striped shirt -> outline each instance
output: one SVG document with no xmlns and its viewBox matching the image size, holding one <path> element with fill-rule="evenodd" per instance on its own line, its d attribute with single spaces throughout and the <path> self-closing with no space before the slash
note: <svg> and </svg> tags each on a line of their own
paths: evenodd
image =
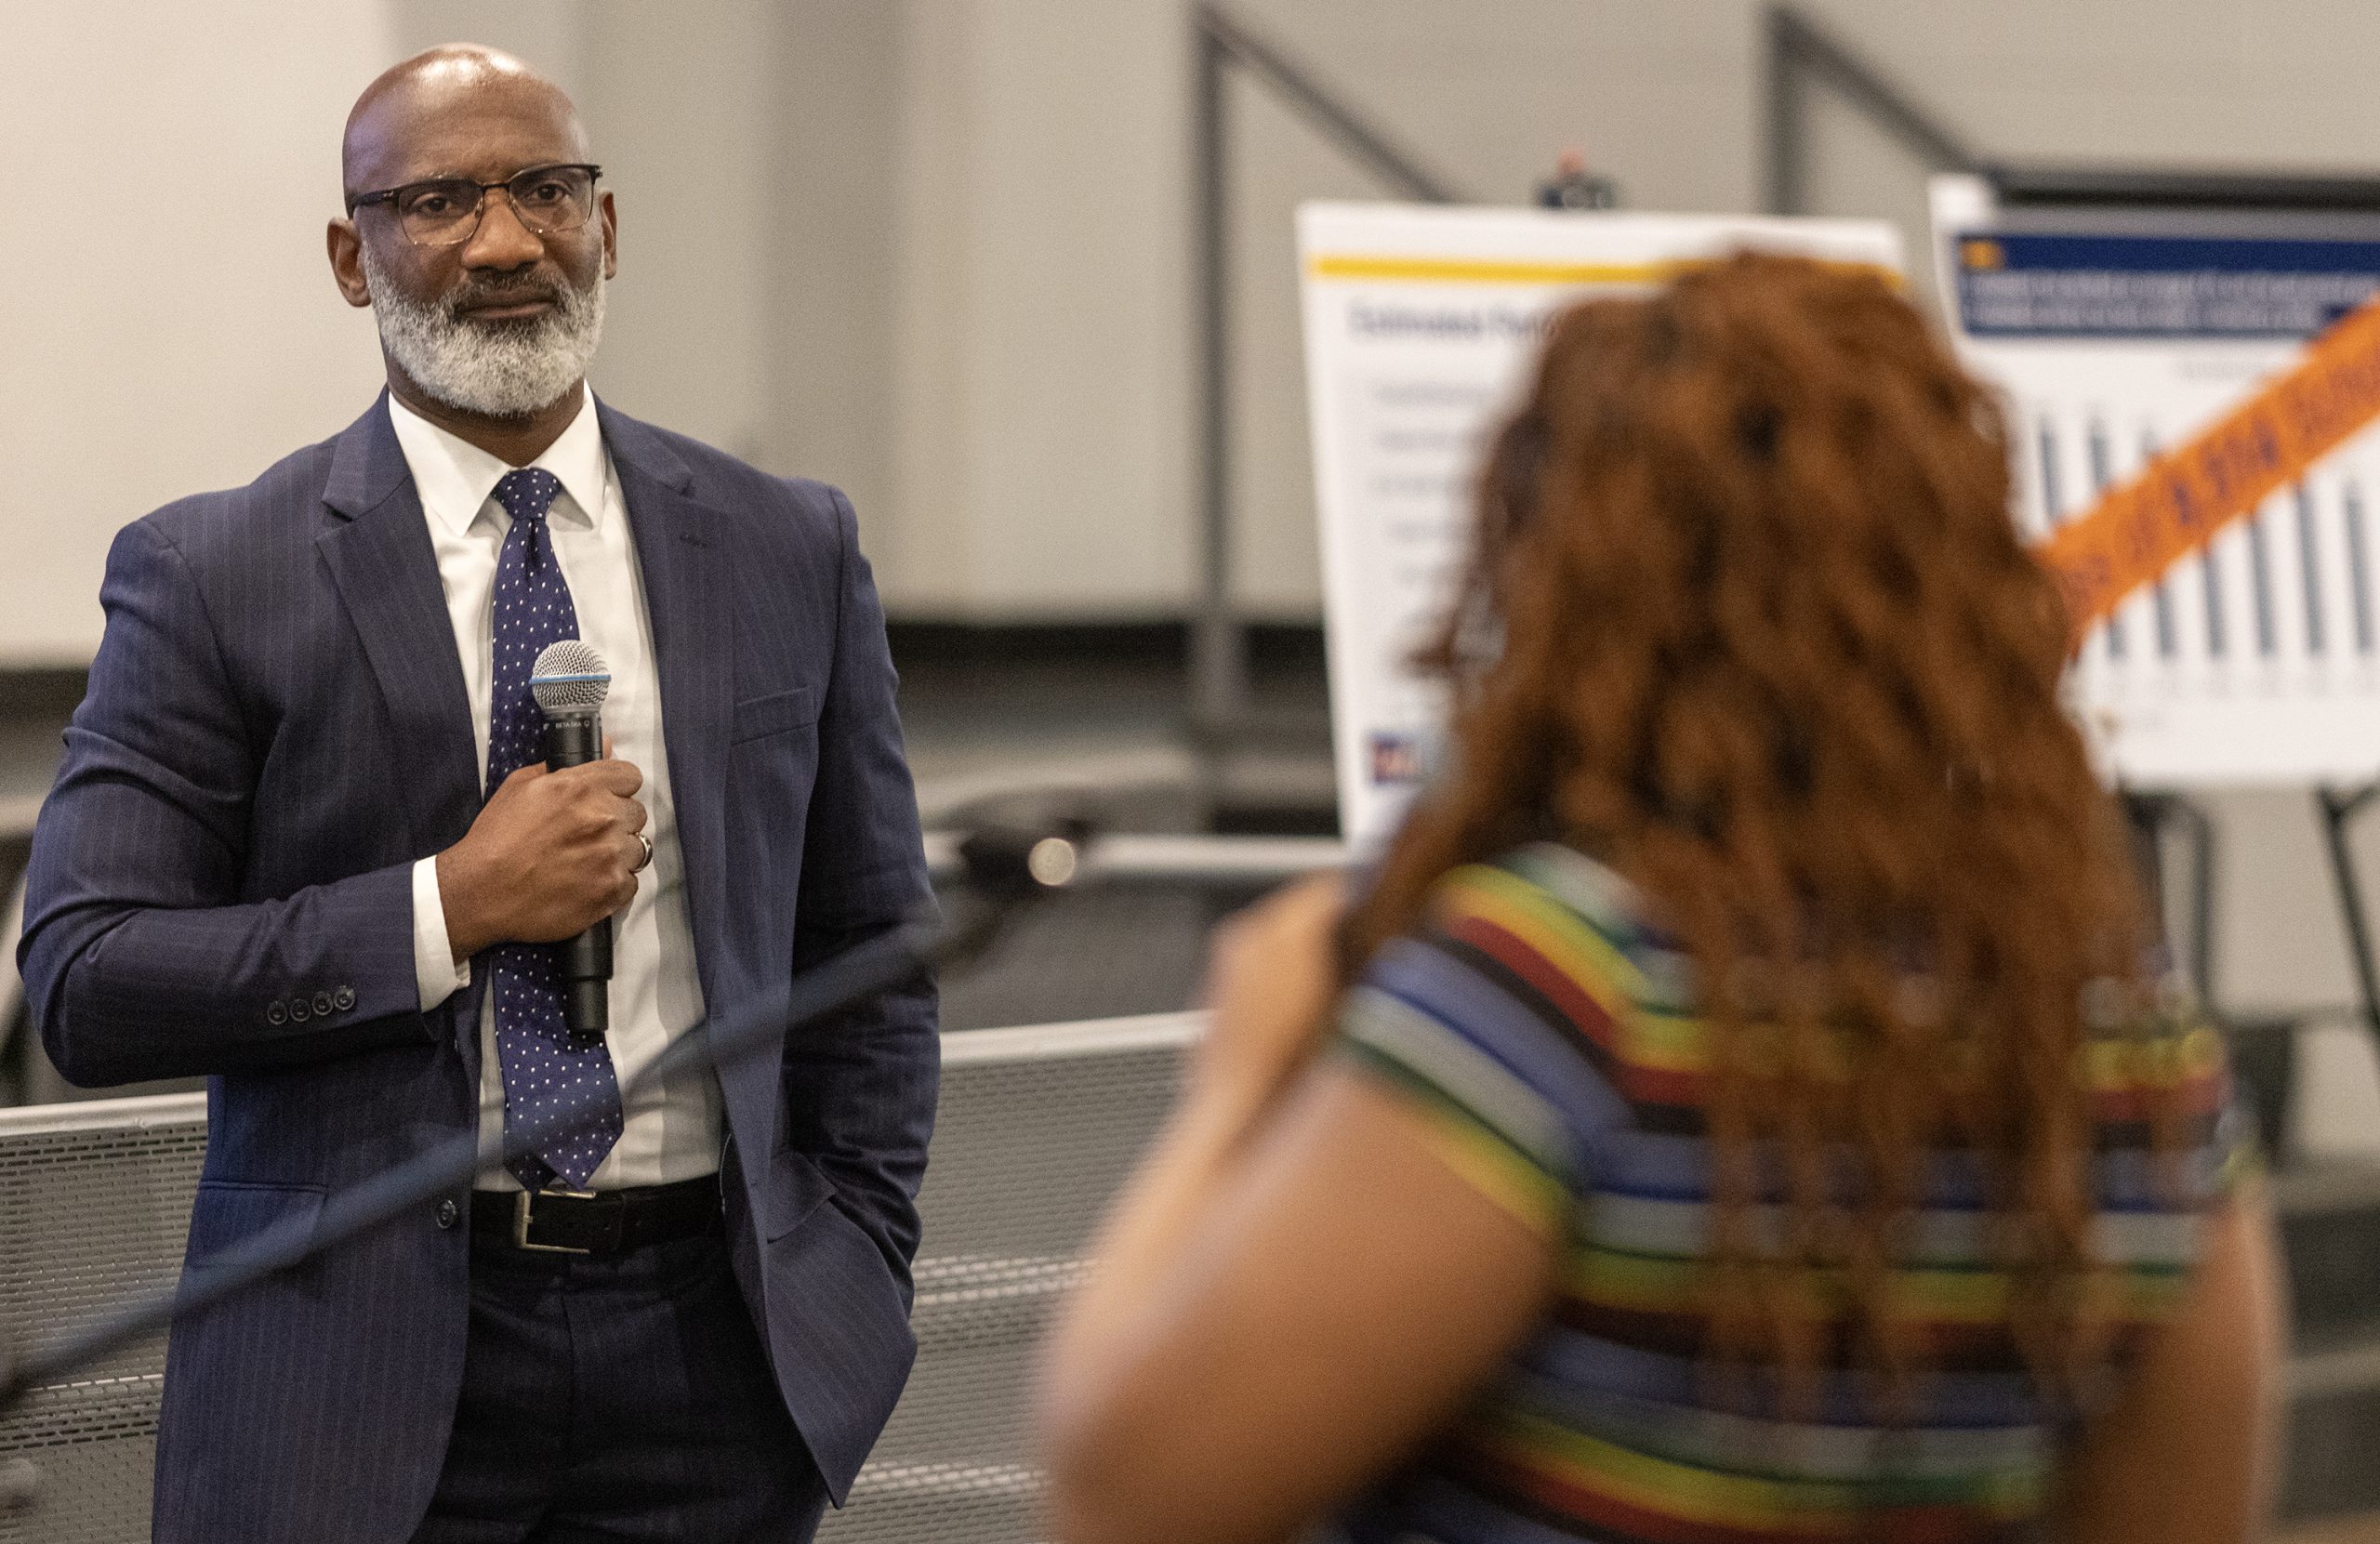
<svg viewBox="0 0 2380 1544">
<path fill-rule="evenodd" d="M 1937 1540 L 2030 1537 L 2048 1505 L 2061 1453 L 2074 1432 L 2036 1393 L 2006 1326 L 2008 1280 L 1991 1260 L 1979 1155 L 1945 1147 L 1928 1155 L 1924 1200 L 1888 1287 L 1897 1312 L 1924 1326 L 1928 1363 L 1897 1425 L 1887 1420 L 1852 1370 L 1826 1366 L 1814 1397 L 1790 1408 L 1717 1376 L 1700 1354 L 1709 1158 L 1701 1115 L 1708 1050 L 1685 956 L 1646 918 L 1641 898 L 1622 877 L 1568 848 L 1539 844 L 1441 880 L 1421 930 L 1385 949 L 1347 997 L 1335 1050 L 1418 1113 L 1438 1156 L 1560 1251 L 1556 1305 L 1453 1430 L 1340 1522 L 1349 1544 L 1492 1544 L 1565 1540 Z M 2097 1125 L 2096 1251 L 2121 1273 L 2122 1318 L 2144 1326 L 2172 1312 L 2196 1259 L 2200 1217 L 2247 1161 L 2217 1037 L 2199 1023 L 2163 1023 L 2092 1045 L 2085 1058 Z M 2178 1174 L 2152 1153 L 2144 1115 L 2151 1084 L 2175 1082 L 2191 1120 Z"/>
</svg>

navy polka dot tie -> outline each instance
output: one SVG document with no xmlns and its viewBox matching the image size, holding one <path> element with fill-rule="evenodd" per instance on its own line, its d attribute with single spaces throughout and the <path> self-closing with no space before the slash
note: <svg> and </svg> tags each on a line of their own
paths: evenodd
<svg viewBox="0 0 2380 1544">
<path fill-rule="evenodd" d="M 588 1116 L 573 1130 L 512 1161 L 512 1173 L 532 1191 L 558 1178 L 571 1188 L 582 1189 L 621 1134 L 623 1120 L 615 1072 L 602 1036 L 577 1038 L 565 1025 L 555 944 L 515 943 L 497 945 L 486 955 L 508 1126 L 561 1117 L 566 1109 Z M 562 485 L 550 472 L 533 467 L 509 471 L 493 492 L 511 519 L 498 561 L 494 600 L 494 665 L 486 790 L 492 794 L 515 769 L 541 759 L 542 716 L 529 687 L 535 660 L 549 643 L 579 636 L 572 597 L 554 557 L 546 516 Z"/>
</svg>

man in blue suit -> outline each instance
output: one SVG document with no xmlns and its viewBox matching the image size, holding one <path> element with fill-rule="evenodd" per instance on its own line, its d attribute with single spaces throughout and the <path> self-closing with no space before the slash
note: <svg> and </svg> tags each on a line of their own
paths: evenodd
<svg viewBox="0 0 2380 1544">
<path fill-rule="evenodd" d="M 390 389 L 353 426 L 234 490 L 179 500 L 118 536 L 102 592 L 108 628 L 34 844 L 21 963 L 46 1047 L 78 1084 L 208 1075 L 211 1137 L 190 1233 L 192 1261 L 457 1132 L 557 1107 L 582 1112 L 580 1130 L 352 1246 L 179 1325 L 171 1339 L 158 1445 L 156 1537 L 204 1541 L 806 1540 L 827 1499 L 840 1501 L 898 1395 L 912 1358 L 909 1268 L 938 1069 L 934 994 L 924 982 L 785 1035 L 778 1049 L 623 1096 L 622 1086 L 675 1037 L 784 1003 L 794 977 L 930 904 L 880 614 L 846 499 L 826 485 L 778 479 L 591 401 L 584 384 L 615 259 L 615 213 L 568 99 L 506 56 L 452 46 L 396 66 L 358 101 L 343 144 L 347 216 L 329 226 L 331 267 L 349 302 L 376 309 Z M 539 763 L 528 663 L 553 640 L 578 635 L 609 661 L 611 759 L 548 774 Z M 565 1023 L 550 945 L 610 917 L 617 933 L 607 1031 Z"/>
</svg>

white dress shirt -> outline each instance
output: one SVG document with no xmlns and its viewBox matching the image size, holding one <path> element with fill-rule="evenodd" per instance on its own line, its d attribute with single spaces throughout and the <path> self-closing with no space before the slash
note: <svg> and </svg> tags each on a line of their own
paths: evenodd
<svg viewBox="0 0 2380 1544">
<path fill-rule="evenodd" d="M 571 592 L 581 635 L 606 661 L 613 679 L 601 718 L 617 756 L 640 768 L 653 855 L 628 909 L 615 917 L 607 1047 L 622 1085 L 703 1017 L 670 786 L 652 631 L 627 508 L 589 392 L 573 423 L 532 465 L 550 472 L 562 485 L 548 516 L 551 548 Z M 390 419 L 424 509 L 469 694 L 483 780 L 490 735 L 494 582 L 509 517 L 492 495 L 509 465 L 411 412 L 390 395 Z M 697 1067 L 627 1099 L 623 1134 L 589 1181 L 599 1190 L 673 1182 L 717 1171 L 722 1142 L 721 1099 L 714 1074 Z M 469 983 L 469 962 L 454 962 L 432 856 L 414 869 L 415 950 L 421 1005 L 427 1011 Z M 482 1130 L 502 1120 L 503 1091 L 491 993 L 480 1014 Z M 519 1189 L 509 1173 L 479 1178 L 482 1188 Z"/>
</svg>

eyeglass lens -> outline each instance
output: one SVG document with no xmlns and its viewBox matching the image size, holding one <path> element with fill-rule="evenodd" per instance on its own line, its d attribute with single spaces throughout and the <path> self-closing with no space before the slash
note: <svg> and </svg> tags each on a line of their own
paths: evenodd
<svg viewBox="0 0 2380 1544">
<path fill-rule="evenodd" d="M 484 201 L 484 191 L 471 180 L 456 178 L 414 183 L 399 191 L 392 204 L 407 240 L 417 245 L 453 245 L 469 239 L 478 227 Z M 581 227 L 592 211 L 593 176 L 583 167 L 551 167 L 525 170 L 504 184 L 515 215 L 533 234 L 546 235 Z"/>
</svg>

